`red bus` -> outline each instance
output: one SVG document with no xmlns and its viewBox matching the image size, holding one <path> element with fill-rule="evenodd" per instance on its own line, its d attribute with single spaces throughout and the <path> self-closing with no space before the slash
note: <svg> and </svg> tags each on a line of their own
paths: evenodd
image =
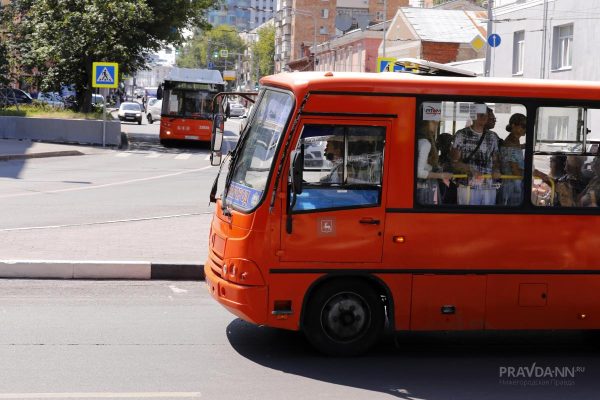
<svg viewBox="0 0 600 400">
<path fill-rule="evenodd" d="M 209 255 L 205 266 L 206 284 L 214 299 L 240 318 L 256 324 L 304 332 L 311 343 L 324 354 L 351 355 L 368 351 L 384 331 L 600 329 L 600 258 L 593 255 L 600 244 L 600 84 L 590 82 L 426 76 L 402 73 L 359 74 L 313 72 L 282 74 L 261 79 L 261 90 L 248 125 L 232 156 L 223 194 L 218 198 L 209 236 Z"/>
<path fill-rule="evenodd" d="M 160 132 L 159 136 L 161 144 L 167 145 L 176 140 L 211 141 L 212 123 L 215 112 L 212 105 L 213 98 L 218 93 L 224 91 L 225 85 L 219 70 L 173 68 L 162 85 L 162 93 L 156 97 L 163 98 L 161 114 Z"/>
</svg>

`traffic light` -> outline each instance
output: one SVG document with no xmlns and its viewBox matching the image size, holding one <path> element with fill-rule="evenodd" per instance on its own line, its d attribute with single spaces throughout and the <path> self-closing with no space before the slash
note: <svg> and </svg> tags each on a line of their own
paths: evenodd
<svg viewBox="0 0 600 400">
<path fill-rule="evenodd" d="M 216 59 L 219 58 L 219 54 L 218 50 L 214 50 L 216 51 L 213 51 L 212 57 Z"/>
</svg>

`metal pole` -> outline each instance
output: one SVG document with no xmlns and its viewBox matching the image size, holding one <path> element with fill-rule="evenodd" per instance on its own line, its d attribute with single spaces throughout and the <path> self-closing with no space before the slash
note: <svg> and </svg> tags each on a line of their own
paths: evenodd
<svg viewBox="0 0 600 400">
<path fill-rule="evenodd" d="M 547 26 L 548 8 L 548 4 L 547 0 L 544 0 L 543 5 L 543 15 L 542 38 L 542 45 L 541 58 L 540 77 L 538 78 L 544 79 L 546 76 L 546 71 L 547 49 Z"/>
<path fill-rule="evenodd" d="M 316 19 L 313 13 L 311 16 L 313 20 L 313 71 L 316 71 L 316 57 L 317 47 L 316 49 L 317 44 L 317 40 L 316 38 L 317 34 L 317 30 Z"/>
<path fill-rule="evenodd" d="M 382 57 L 386 57 L 386 37 L 387 27 L 386 23 L 387 17 L 387 0 L 384 0 L 384 13 L 383 11 L 384 18 L 383 25 L 384 23 L 383 36 L 383 46 Z"/>
<path fill-rule="evenodd" d="M 488 4 L 487 11 L 488 15 L 487 30 L 487 38 L 492 34 L 493 26 L 493 15 L 492 11 L 493 7 L 493 0 L 488 0 Z M 491 51 L 492 51 L 491 47 L 488 42 L 486 49 L 485 68 L 485 76 L 488 77 L 490 76 L 491 64 Z"/>
<path fill-rule="evenodd" d="M 106 145 L 106 100 L 107 102 L 106 98 L 107 96 L 104 97 L 103 108 L 103 126 L 102 133 L 103 131 L 102 138 L 102 146 L 105 147 Z"/>
</svg>

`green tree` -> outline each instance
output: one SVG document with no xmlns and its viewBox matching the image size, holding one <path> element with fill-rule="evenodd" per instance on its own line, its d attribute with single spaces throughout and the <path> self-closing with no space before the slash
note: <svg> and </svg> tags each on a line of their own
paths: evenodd
<svg viewBox="0 0 600 400">
<path fill-rule="evenodd" d="M 258 63 L 259 74 L 259 78 L 268 75 L 273 74 L 274 70 L 275 39 L 275 26 L 267 26 L 258 30 L 258 41 L 254 44 L 252 49 L 255 59 L 254 63 Z"/>
<path fill-rule="evenodd" d="M 97 61 L 118 62 L 121 73 L 131 74 L 146 67 L 149 53 L 156 51 L 168 44 L 177 44 L 183 42 L 183 32 L 194 27 L 206 27 L 205 12 L 212 4 L 213 0 L 13 0 L 7 8 L 5 22 L 12 37 L 9 53 L 17 59 L 22 68 L 39 71 L 43 89 L 57 89 L 63 84 L 75 84 L 79 102 L 86 113 L 90 108 L 92 62 Z"/>
<path fill-rule="evenodd" d="M 232 69 L 239 55 L 243 54 L 244 47 L 244 43 L 237 32 L 234 27 L 227 25 L 221 25 L 210 30 L 200 30 L 196 31 L 193 37 L 183 48 L 177 61 L 177 66 L 187 68 L 208 68 L 208 61 L 212 61 L 216 69 L 222 71 L 226 69 Z M 228 58 L 224 58 L 219 54 L 220 50 L 228 50 Z M 217 57 L 214 57 L 216 52 Z"/>
<path fill-rule="evenodd" d="M 10 70 L 7 47 L 4 41 L 0 40 L 0 85 L 5 85 L 9 83 L 9 74 Z"/>
</svg>

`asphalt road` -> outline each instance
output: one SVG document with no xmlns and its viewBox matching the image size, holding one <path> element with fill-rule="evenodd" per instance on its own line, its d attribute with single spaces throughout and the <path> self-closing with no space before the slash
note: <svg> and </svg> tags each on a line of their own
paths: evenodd
<svg viewBox="0 0 600 400">
<path fill-rule="evenodd" d="M 158 141 L 158 125 L 141 125 L 124 123 L 121 128 L 132 137 L 130 148 L 122 150 L 96 150 L 91 155 L 8 161 L 0 163 L 0 238 L 3 259 L 96 260 L 112 261 L 117 260 L 149 261 L 163 263 L 203 263 L 207 253 L 207 238 L 213 206 L 208 204 L 209 192 L 218 169 L 210 166 L 208 145 L 204 144 L 189 144 L 171 148 L 163 148 Z M 238 139 L 234 129 L 239 128 L 239 120 L 227 124 L 232 144 Z"/>
<path fill-rule="evenodd" d="M 597 343 L 579 333 L 421 334 L 400 336 L 396 342 L 390 336 L 368 355 L 352 359 L 326 358 L 314 352 L 301 334 L 250 325 L 236 318 L 212 300 L 201 282 L 51 281 L 3 280 L 0 284 L 0 399 L 48 398 L 75 399 L 103 398 L 273 399 L 411 399 L 445 400 L 452 399 L 596 399 L 600 384 L 597 380 L 600 361 Z M 576 368 L 574 377 L 554 379 L 516 379 L 510 384 L 499 379 L 501 368 L 532 367 Z"/>
</svg>

